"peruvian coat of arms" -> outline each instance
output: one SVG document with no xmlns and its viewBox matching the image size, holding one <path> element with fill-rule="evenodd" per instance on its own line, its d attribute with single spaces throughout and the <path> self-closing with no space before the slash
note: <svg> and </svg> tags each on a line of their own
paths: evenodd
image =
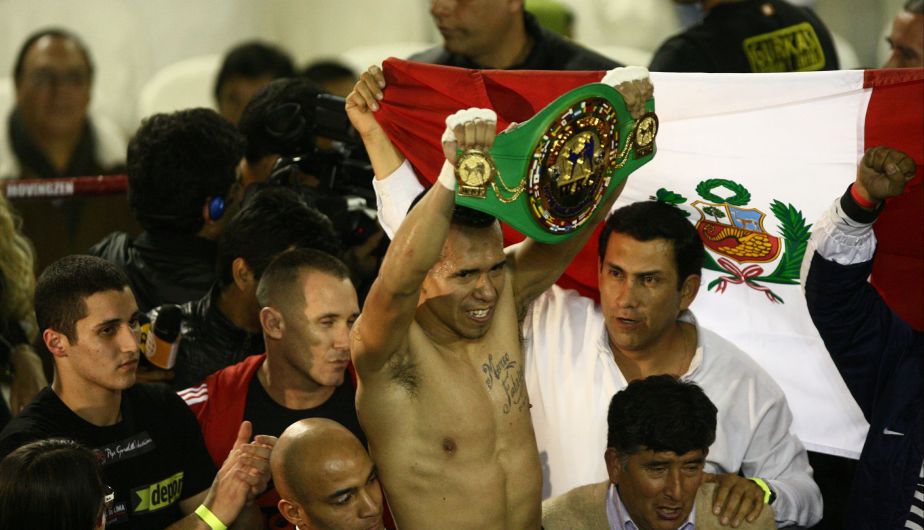
<svg viewBox="0 0 924 530">
<path fill-rule="evenodd" d="M 769 209 L 777 221 L 778 233 L 772 233 L 764 226 L 768 214 L 757 208 L 747 207 L 752 196 L 745 186 L 728 179 L 707 179 L 697 184 L 696 191 L 702 200 L 697 199 L 689 204 L 700 216 L 694 224 L 707 250 L 704 268 L 724 274 L 707 285 L 707 290 L 723 293 L 731 285 L 742 285 L 763 293 L 773 303 L 783 303 L 783 299 L 766 284 L 798 285 L 801 263 L 810 234 L 811 225 L 807 224 L 801 211 L 792 205 L 773 200 Z M 687 198 L 661 187 L 653 199 L 677 205 L 686 204 Z M 721 188 L 731 193 L 727 198 L 717 195 Z M 773 269 L 768 273 L 765 267 Z"/>
</svg>

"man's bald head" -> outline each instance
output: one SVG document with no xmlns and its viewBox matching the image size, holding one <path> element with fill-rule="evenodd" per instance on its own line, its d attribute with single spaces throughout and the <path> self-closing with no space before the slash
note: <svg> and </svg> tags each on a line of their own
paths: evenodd
<svg viewBox="0 0 924 530">
<path fill-rule="evenodd" d="M 322 418 L 309 418 L 290 425 L 279 438 L 271 457 L 271 469 L 275 486 L 280 496 L 279 509 L 286 519 L 306 530 L 310 528 L 337 529 L 367 528 L 381 523 L 382 509 L 382 495 L 373 463 L 359 440 L 347 429 L 337 422 Z"/>
</svg>

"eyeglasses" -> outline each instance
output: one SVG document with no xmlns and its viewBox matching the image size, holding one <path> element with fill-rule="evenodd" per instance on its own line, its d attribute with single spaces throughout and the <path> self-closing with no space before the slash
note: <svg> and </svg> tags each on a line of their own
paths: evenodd
<svg viewBox="0 0 924 530">
<path fill-rule="evenodd" d="M 39 88 L 46 88 L 52 86 L 83 87 L 89 83 L 90 77 L 88 72 L 77 70 L 73 70 L 65 72 L 57 72 L 47 69 L 38 69 L 25 75 L 26 80 L 33 85 Z"/>
</svg>

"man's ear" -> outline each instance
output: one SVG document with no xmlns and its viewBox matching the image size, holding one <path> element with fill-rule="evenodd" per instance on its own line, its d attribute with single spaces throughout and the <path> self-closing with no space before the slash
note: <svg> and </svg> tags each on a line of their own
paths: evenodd
<svg viewBox="0 0 924 530">
<path fill-rule="evenodd" d="M 680 311 L 687 310 L 694 300 L 700 287 L 701 279 L 701 275 L 690 275 L 682 282 L 680 289 Z"/>
<path fill-rule="evenodd" d="M 285 321 L 281 313 L 276 309 L 272 307 L 263 307 L 260 311 L 260 321 L 263 331 L 268 337 L 279 340 L 283 337 L 285 330 Z"/>
<path fill-rule="evenodd" d="M 62 333 L 50 328 L 43 330 L 42 337 L 49 352 L 55 357 L 66 357 L 67 355 L 66 351 L 70 344 L 69 339 Z"/>
<path fill-rule="evenodd" d="M 280 499 L 277 505 L 279 511 L 287 521 L 294 525 L 299 526 L 301 530 L 308 530 L 307 519 L 303 516 L 303 512 L 301 508 L 297 503 L 284 499 Z"/>
<path fill-rule="evenodd" d="M 236 257 L 232 263 L 231 269 L 233 281 L 239 290 L 246 292 L 250 289 L 255 279 L 254 274 L 246 262 L 243 257 Z"/>
<path fill-rule="evenodd" d="M 607 448 L 604 453 L 604 457 L 610 482 L 613 484 L 618 484 L 620 475 L 622 469 L 618 451 L 613 448 Z"/>
</svg>

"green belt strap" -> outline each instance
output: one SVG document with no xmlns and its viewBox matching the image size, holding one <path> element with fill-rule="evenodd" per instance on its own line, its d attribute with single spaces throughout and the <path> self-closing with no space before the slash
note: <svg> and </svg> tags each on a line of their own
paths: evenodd
<svg viewBox="0 0 924 530">
<path fill-rule="evenodd" d="M 654 140 L 658 127 L 653 98 L 646 102 L 646 113 L 637 121 L 632 118 L 620 93 L 609 85 L 594 83 L 577 88 L 559 97 L 526 122 L 497 136 L 487 159 L 478 152 L 460 152 L 457 168 L 457 186 L 456 203 L 493 215 L 527 236 L 544 243 L 559 243 L 572 236 L 590 219 L 598 206 L 635 170 L 653 158 L 655 151 Z"/>
</svg>

